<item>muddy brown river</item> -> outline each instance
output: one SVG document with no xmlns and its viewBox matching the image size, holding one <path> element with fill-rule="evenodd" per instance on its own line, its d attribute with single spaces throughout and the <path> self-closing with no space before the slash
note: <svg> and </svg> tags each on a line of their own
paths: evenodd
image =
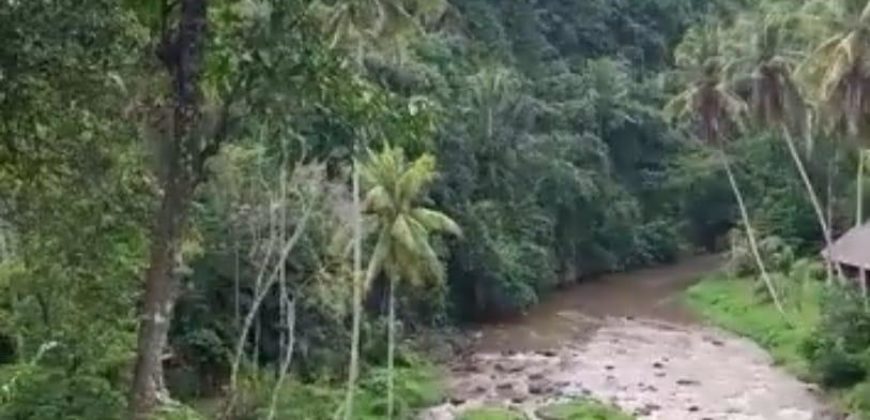
<svg viewBox="0 0 870 420">
<path fill-rule="evenodd" d="M 642 419 L 667 420 L 824 420 L 840 418 L 826 408 L 815 388 L 799 381 L 774 366 L 769 356 L 752 342 L 704 324 L 682 303 L 683 291 L 703 275 L 721 267 L 721 258 L 706 255 L 676 265 L 608 276 L 558 291 L 523 317 L 481 327 L 472 333 L 475 337 L 471 354 L 451 363 L 448 381 L 450 401 L 421 413 L 421 418 L 431 420 L 454 419 L 464 410 L 482 405 L 510 407 L 525 413 L 529 419 L 536 419 L 535 410 L 552 402 L 585 396 L 612 403 Z"/>
</svg>

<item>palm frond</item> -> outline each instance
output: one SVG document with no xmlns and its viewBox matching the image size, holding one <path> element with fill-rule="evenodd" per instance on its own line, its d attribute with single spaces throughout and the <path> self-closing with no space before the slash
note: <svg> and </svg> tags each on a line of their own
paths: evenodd
<svg viewBox="0 0 870 420">
<path fill-rule="evenodd" d="M 410 226 L 408 220 L 405 215 L 399 214 L 392 223 L 390 234 L 394 242 L 394 246 L 399 247 L 405 250 L 414 250 L 417 244 Z"/>
<path fill-rule="evenodd" d="M 416 221 L 411 220 L 410 224 L 412 233 L 417 244 L 417 246 L 414 251 L 418 259 L 418 270 L 420 274 L 419 280 L 432 279 L 442 283 L 444 276 L 443 266 L 437 254 L 431 246 L 426 228 Z"/>
<path fill-rule="evenodd" d="M 684 119 L 689 114 L 692 112 L 692 105 L 698 93 L 698 89 L 695 85 L 690 87 L 669 100 L 663 108 L 663 113 L 666 119 L 673 121 Z"/>
<path fill-rule="evenodd" d="M 411 214 L 413 219 L 430 232 L 446 232 L 458 237 L 462 237 L 463 234 L 461 229 L 455 221 L 448 216 L 440 212 L 424 208 L 419 207 L 412 210 Z"/>
<path fill-rule="evenodd" d="M 409 203 L 415 197 L 420 195 L 424 187 L 433 181 L 436 175 L 435 168 L 435 160 L 433 156 L 428 154 L 424 154 L 413 162 L 407 170 L 402 173 L 397 183 L 397 194 L 402 205 Z"/>
<path fill-rule="evenodd" d="M 393 212 L 396 208 L 396 203 L 394 203 L 389 193 L 383 185 L 376 185 L 366 193 L 366 197 L 363 206 L 364 211 L 371 213 L 376 213 Z"/>
</svg>

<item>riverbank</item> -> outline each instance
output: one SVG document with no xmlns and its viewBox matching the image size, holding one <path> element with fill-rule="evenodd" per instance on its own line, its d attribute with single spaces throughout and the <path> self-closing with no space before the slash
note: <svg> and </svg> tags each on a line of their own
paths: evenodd
<svg viewBox="0 0 870 420">
<path fill-rule="evenodd" d="M 723 272 L 709 275 L 686 291 L 686 299 L 689 306 L 709 323 L 748 338 L 762 347 L 770 354 L 774 362 L 802 380 L 812 380 L 807 360 L 802 354 L 801 348 L 812 335 L 821 317 L 821 285 L 808 284 L 806 289 L 800 296 L 791 296 L 785 303 L 787 313 L 785 317 L 760 293 L 758 284 L 747 279 L 733 278 Z"/>
<path fill-rule="evenodd" d="M 756 282 L 743 278 L 736 278 L 725 273 L 717 273 L 708 276 L 686 292 L 687 304 L 703 316 L 710 323 L 751 339 L 770 353 L 775 363 L 793 375 L 813 384 L 814 391 L 835 406 L 838 411 L 852 413 L 849 419 L 870 419 L 870 381 L 867 374 L 870 369 L 870 359 L 863 357 L 867 353 L 865 344 L 847 344 L 856 335 L 861 335 L 870 320 L 862 302 L 856 303 L 853 295 L 843 294 L 841 290 L 826 288 L 819 279 L 800 274 L 798 269 L 780 278 L 780 290 L 784 298 L 786 317 L 777 311 Z"/>
<path fill-rule="evenodd" d="M 750 340 L 701 323 L 682 298 L 689 285 L 721 266 L 721 259 L 704 257 L 673 266 L 622 274 L 616 277 L 566 290 L 534 310 L 525 318 L 509 324 L 482 327 L 475 352 L 451 364 L 447 384 L 448 402 L 425 412 L 423 419 L 457 419 L 470 410 L 490 406 L 509 408 L 534 420 L 542 407 L 577 398 L 589 398 L 615 406 L 639 419 L 662 420 L 726 419 L 801 420 L 834 419 L 812 388 L 776 367 L 768 354 Z M 641 305 L 631 305 L 631 301 L 643 301 Z"/>
</svg>

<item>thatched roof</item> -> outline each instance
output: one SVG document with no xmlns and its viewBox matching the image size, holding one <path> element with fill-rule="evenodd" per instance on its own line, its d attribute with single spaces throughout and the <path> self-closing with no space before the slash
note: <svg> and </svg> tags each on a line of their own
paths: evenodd
<svg viewBox="0 0 870 420">
<path fill-rule="evenodd" d="M 853 267 L 870 270 L 870 224 L 866 224 L 860 227 L 853 228 L 840 238 L 834 242 L 830 249 L 827 248 L 822 251 L 822 256 L 827 259 L 830 259 L 837 263 Z"/>
</svg>

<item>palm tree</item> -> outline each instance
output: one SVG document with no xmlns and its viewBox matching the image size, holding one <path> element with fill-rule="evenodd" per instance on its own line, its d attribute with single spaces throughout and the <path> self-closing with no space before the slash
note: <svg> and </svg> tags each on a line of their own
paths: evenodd
<svg viewBox="0 0 870 420">
<path fill-rule="evenodd" d="M 422 33 L 425 25 L 437 19 L 446 12 L 448 5 L 447 0 L 346 0 L 331 2 L 315 0 L 308 10 L 320 22 L 331 47 L 345 52 L 360 72 L 365 73 L 365 59 L 367 54 L 374 53 L 393 57 L 401 65 L 408 42 L 415 35 Z M 353 407 L 359 368 L 360 325 L 362 318 L 362 221 L 361 217 L 358 151 L 365 146 L 365 139 L 356 138 L 353 147 L 353 171 L 352 180 L 354 216 L 353 221 L 353 324 L 351 335 L 350 365 L 348 370 L 347 393 L 343 409 L 345 420 L 353 419 Z"/>
<path fill-rule="evenodd" d="M 810 110 L 803 98 L 793 77 L 794 61 L 795 54 L 782 50 L 782 23 L 779 19 L 781 15 L 775 14 L 765 17 L 763 28 L 755 37 L 750 73 L 751 109 L 756 119 L 763 124 L 781 130 L 783 138 L 807 192 L 823 233 L 826 244 L 829 248 L 833 243 L 831 230 L 827 223 L 825 213 L 794 140 L 795 136 L 806 137 L 810 136 Z M 829 261 L 827 265 L 828 283 L 833 281 L 833 264 Z"/>
<path fill-rule="evenodd" d="M 745 228 L 750 248 L 763 280 L 777 309 L 783 314 L 785 313 L 760 253 L 755 234 L 751 224 L 743 196 L 732 170 L 730 162 L 724 148 L 728 131 L 739 128 L 747 110 L 746 104 L 730 90 L 728 84 L 723 82 L 722 67 L 717 55 L 718 28 L 705 28 L 701 32 L 689 33 L 690 39 L 693 34 L 700 43 L 688 47 L 697 47 L 694 60 L 700 61 L 702 69 L 685 91 L 674 97 L 665 107 L 665 113 L 672 118 L 687 119 L 699 123 L 702 138 L 715 149 L 726 173 L 740 211 L 743 224 Z M 683 56 L 679 61 L 685 66 L 687 57 Z"/>
<path fill-rule="evenodd" d="M 870 112 L 870 43 L 870 3 L 863 0 L 845 0 L 835 1 L 827 0 L 823 2 L 811 2 L 808 7 L 822 7 L 811 11 L 813 20 L 821 23 L 829 37 L 818 46 L 806 64 L 807 74 L 817 88 L 818 99 L 832 126 L 838 128 L 845 128 L 846 134 L 859 148 L 856 207 L 856 225 L 861 225 L 864 219 L 863 208 L 863 193 L 864 151 L 870 139 L 864 139 L 869 129 L 867 117 Z"/>
<path fill-rule="evenodd" d="M 377 53 L 394 58 L 401 62 L 405 54 L 408 42 L 425 31 L 426 25 L 438 20 L 448 11 L 449 3 L 445 0 L 346 0 L 331 2 L 317 1 L 313 2 L 310 9 L 313 15 L 321 21 L 322 27 L 329 38 L 330 47 L 345 50 L 361 68 L 368 53 Z"/>
<path fill-rule="evenodd" d="M 457 224 L 445 214 L 416 205 L 426 187 L 435 179 L 435 159 L 430 155 L 425 155 L 408 164 L 402 149 L 386 146 L 382 152 L 376 154 L 370 151 L 368 161 L 362 168 L 363 179 L 367 187 L 365 210 L 376 219 L 378 238 L 366 272 L 366 287 L 370 288 L 372 282 L 382 271 L 389 278 L 388 355 L 388 418 L 392 418 L 394 406 L 395 299 L 395 290 L 399 281 L 404 280 L 417 287 L 428 280 L 443 281 L 443 267 L 429 240 L 433 232 L 445 232 L 460 236 L 461 231 Z"/>
<path fill-rule="evenodd" d="M 474 108 L 466 111 L 479 115 L 483 133 L 483 138 L 487 141 L 491 141 L 495 133 L 495 120 L 497 116 L 506 112 L 517 105 L 519 95 L 520 79 L 508 69 L 501 67 L 486 67 L 478 73 L 469 77 L 471 104 Z"/>
</svg>

